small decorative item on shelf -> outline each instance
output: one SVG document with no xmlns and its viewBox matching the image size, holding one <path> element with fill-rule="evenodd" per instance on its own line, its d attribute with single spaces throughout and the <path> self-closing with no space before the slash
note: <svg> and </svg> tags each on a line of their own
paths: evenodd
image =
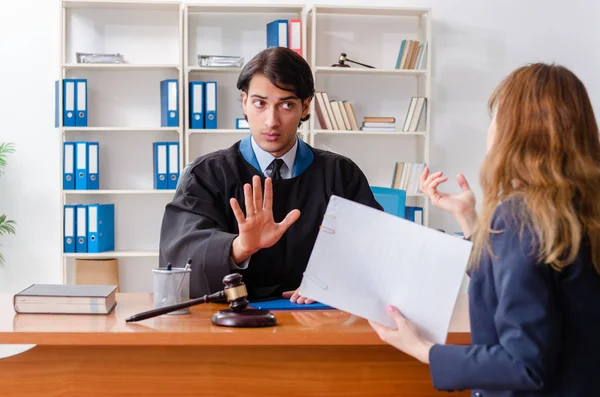
<svg viewBox="0 0 600 397">
<path fill-rule="evenodd" d="M 76 55 L 77 63 L 92 64 L 121 64 L 126 63 L 122 54 L 115 54 L 93 53 L 85 53 L 77 52 Z"/>
<path fill-rule="evenodd" d="M 332 67 L 350 67 L 350 65 L 347 65 L 346 62 L 350 62 L 353 63 L 369 68 L 374 68 L 376 67 L 372 66 L 355 61 L 348 59 L 346 53 L 341 53 L 339 58 L 338 63 L 332 65 Z"/>
<path fill-rule="evenodd" d="M 244 62 L 244 58 L 239 56 L 210 55 L 198 55 L 198 66 L 203 67 L 221 67 L 225 68 L 232 67 L 230 68 L 242 67 Z"/>
</svg>

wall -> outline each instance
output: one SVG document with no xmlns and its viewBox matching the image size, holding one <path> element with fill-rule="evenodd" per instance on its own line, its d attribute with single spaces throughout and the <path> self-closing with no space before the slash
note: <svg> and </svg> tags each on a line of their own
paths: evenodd
<svg viewBox="0 0 600 397">
<path fill-rule="evenodd" d="M 478 168 L 484 156 L 485 136 L 489 121 L 486 105 L 487 98 L 497 83 L 511 70 L 527 62 L 540 61 L 561 63 L 573 70 L 586 84 L 597 112 L 600 101 L 600 80 L 595 77 L 600 65 L 600 55 L 590 49 L 590 37 L 600 37 L 600 27 L 597 23 L 600 7 L 599 3 L 583 0 L 563 1 L 523 0 L 485 1 L 472 0 L 390 1 L 342 1 L 328 0 L 327 4 L 359 4 L 399 6 L 433 7 L 433 111 L 431 166 L 434 170 L 442 170 L 452 177 L 458 172 L 464 172 L 478 195 Z M 4 237 L 0 241 L 8 265 L 0 269 L 0 292 L 15 292 L 34 282 L 59 282 L 61 278 L 60 245 L 62 241 L 60 219 L 59 136 L 53 128 L 54 81 L 58 75 L 58 10 L 55 1 L 32 0 L 28 2 L 6 2 L 0 15 L 0 53 L 3 61 L 0 65 L 0 74 L 4 77 L 0 108 L 3 124 L 0 130 L 0 141 L 13 141 L 18 151 L 10 157 L 6 174 L 0 181 L 0 211 L 18 222 L 17 235 Z M 450 217 L 433 210 L 431 226 L 457 230 Z M 446 190 L 457 191 L 456 185 L 450 182 Z"/>
</svg>

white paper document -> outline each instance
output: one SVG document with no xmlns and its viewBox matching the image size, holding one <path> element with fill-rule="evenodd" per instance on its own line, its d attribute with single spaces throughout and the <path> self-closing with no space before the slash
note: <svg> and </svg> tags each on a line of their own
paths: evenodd
<svg viewBox="0 0 600 397">
<path fill-rule="evenodd" d="M 445 343 L 453 310 L 466 269 L 472 246 L 470 242 L 343 198 L 332 196 L 329 203 L 300 287 L 300 294 L 343 311 L 395 328 L 395 324 L 386 310 L 388 303 L 397 306 L 402 314 L 414 323 L 427 338 L 436 343 Z"/>
</svg>

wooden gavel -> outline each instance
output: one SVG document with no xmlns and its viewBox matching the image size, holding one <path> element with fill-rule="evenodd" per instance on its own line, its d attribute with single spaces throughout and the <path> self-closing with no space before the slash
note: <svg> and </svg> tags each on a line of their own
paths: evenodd
<svg viewBox="0 0 600 397">
<path fill-rule="evenodd" d="M 220 302 L 225 298 L 229 303 L 229 308 L 232 312 L 237 313 L 244 311 L 248 305 L 247 295 L 247 290 L 245 285 L 242 281 L 242 276 L 237 273 L 233 273 L 224 277 L 223 282 L 225 286 L 224 290 L 185 302 L 171 305 L 139 313 L 126 318 L 126 322 L 132 322 L 139 321 L 193 306 L 204 303 Z"/>
</svg>

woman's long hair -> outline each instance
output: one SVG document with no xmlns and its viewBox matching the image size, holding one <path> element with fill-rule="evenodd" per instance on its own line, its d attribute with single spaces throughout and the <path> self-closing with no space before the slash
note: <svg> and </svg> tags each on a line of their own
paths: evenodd
<svg viewBox="0 0 600 397">
<path fill-rule="evenodd" d="M 516 69 L 500 84 L 490 98 L 489 105 L 496 118 L 496 130 L 493 143 L 483 163 L 480 178 L 483 195 L 483 204 L 478 225 L 473 237 L 474 244 L 471 265 L 479 263 L 483 249 L 490 251 L 490 234 L 502 231 L 491 231 L 491 220 L 497 205 L 505 199 L 517 196 L 522 199 L 517 216 L 521 221 L 521 232 L 528 226 L 536 240 L 537 260 L 560 270 L 574 261 L 584 240 L 589 241 L 593 266 L 600 274 L 600 150 L 599 131 L 586 89 L 581 81 L 569 70 L 561 66 L 536 63 Z"/>
</svg>

